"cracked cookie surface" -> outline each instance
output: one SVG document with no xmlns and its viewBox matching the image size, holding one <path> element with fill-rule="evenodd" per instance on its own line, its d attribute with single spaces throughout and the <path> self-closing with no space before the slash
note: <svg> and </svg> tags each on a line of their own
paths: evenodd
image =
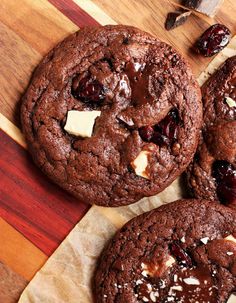
<svg viewBox="0 0 236 303">
<path fill-rule="evenodd" d="M 180 175 L 189 163 L 195 151 L 202 119 L 202 112 L 199 89 L 185 60 L 170 46 L 160 41 L 149 34 L 132 27 L 119 25 L 83 29 L 67 38 L 54 48 L 43 60 L 35 71 L 30 84 L 24 96 L 21 113 L 22 127 L 35 162 L 48 177 L 82 201 L 107 206 L 118 206 L 135 202 L 145 196 L 151 196 L 161 191 Z M 97 111 L 101 113 L 95 120 L 91 137 L 76 136 L 65 131 L 65 127 L 68 111 Z M 138 175 L 133 164 L 142 150 L 146 152 L 146 165 L 145 172 Z"/>
<path fill-rule="evenodd" d="M 190 199 L 176 201 L 141 215 L 128 222 L 113 238 L 103 252 L 100 258 L 94 279 L 94 299 L 96 303 L 132 303 L 155 302 L 164 303 L 171 302 L 194 303 L 198 302 L 205 303 L 225 303 L 236 289 L 236 212 L 227 207 L 211 201 Z"/>
<path fill-rule="evenodd" d="M 202 87 L 203 109 L 203 125 L 202 134 L 198 148 L 193 161 L 190 165 L 187 171 L 188 182 L 193 194 L 195 197 L 218 201 L 231 207 L 236 208 L 236 56 L 228 59 Z"/>
</svg>

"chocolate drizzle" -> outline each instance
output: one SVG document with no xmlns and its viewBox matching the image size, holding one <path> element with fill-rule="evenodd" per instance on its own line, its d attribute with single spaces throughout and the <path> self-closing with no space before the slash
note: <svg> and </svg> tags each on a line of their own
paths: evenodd
<svg viewBox="0 0 236 303">
<path fill-rule="evenodd" d="M 182 268 L 176 271 L 173 275 L 171 283 L 169 285 L 169 290 L 166 298 L 163 302 L 168 302 L 172 300 L 172 302 L 194 303 L 198 302 L 205 303 L 213 303 L 217 302 L 217 288 L 214 284 L 214 280 L 210 271 L 206 265 L 198 265 L 197 267 L 189 268 Z"/>
<path fill-rule="evenodd" d="M 140 302 L 158 302 L 165 303 L 169 302 L 190 303 L 216 303 L 218 296 L 218 289 L 215 284 L 214 277 L 207 265 L 203 264 L 199 264 L 195 266 L 189 267 L 181 265 L 177 262 L 171 262 L 168 267 L 166 261 L 171 260 L 171 257 L 160 262 L 142 263 L 141 266 L 142 272 L 139 280 L 135 281 L 134 291 L 136 296 Z"/>
<path fill-rule="evenodd" d="M 151 95 L 150 90 L 150 85 L 149 81 L 151 72 L 149 67 L 145 66 L 139 62 L 135 62 L 129 61 L 126 65 L 125 69 L 125 73 L 126 73 L 129 79 L 132 92 L 132 96 L 131 96 L 133 104 L 136 105 L 141 105 L 146 103 L 148 98 L 149 101 L 154 101 L 154 97 Z"/>
</svg>

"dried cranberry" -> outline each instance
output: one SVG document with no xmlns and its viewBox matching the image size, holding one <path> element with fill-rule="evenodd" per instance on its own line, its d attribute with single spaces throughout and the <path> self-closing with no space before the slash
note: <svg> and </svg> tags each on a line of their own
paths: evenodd
<svg viewBox="0 0 236 303">
<path fill-rule="evenodd" d="M 234 203 L 236 203 L 236 170 L 233 166 L 233 165 L 226 161 L 220 160 L 213 162 L 212 172 L 212 176 L 216 179 L 217 187 L 217 194 L 220 201 L 225 204 Z"/>
<path fill-rule="evenodd" d="M 222 50 L 229 42 L 231 37 L 231 33 L 229 29 L 225 26 L 221 24 L 215 24 L 206 30 L 198 40 L 196 43 L 196 50 L 204 56 L 208 57 L 212 56 Z"/>
<path fill-rule="evenodd" d="M 151 141 L 152 138 L 154 134 L 154 130 L 152 126 L 143 126 L 145 127 L 141 127 L 139 130 L 139 133 L 141 137 L 143 140 L 148 142 Z"/>
<path fill-rule="evenodd" d="M 162 135 L 158 132 L 155 132 L 152 139 L 152 142 L 159 146 L 168 145 L 169 143 L 169 142 L 168 138 Z"/>
<path fill-rule="evenodd" d="M 176 242 L 175 242 L 171 244 L 170 247 L 171 254 L 175 257 L 180 264 L 185 266 L 192 267 L 193 265 L 192 261 L 190 257 L 184 249 Z"/>
<path fill-rule="evenodd" d="M 164 119 L 154 127 L 155 132 L 152 141 L 157 144 L 162 146 L 163 145 L 168 145 L 172 143 L 177 139 L 177 135 L 179 120 L 179 118 L 177 109 L 172 109 Z"/>
<path fill-rule="evenodd" d="M 72 95 L 76 98 L 86 103 L 91 102 L 99 103 L 100 102 L 105 98 L 105 93 L 103 85 L 96 79 L 91 78 L 90 76 L 87 76 L 79 80 L 77 76 L 73 79 L 72 84 Z"/>
<path fill-rule="evenodd" d="M 179 122 L 179 117 L 178 112 L 176 108 L 174 108 L 168 113 L 166 117 L 157 124 L 153 126 L 148 126 L 142 127 L 139 129 L 139 133 L 141 137 L 144 141 L 151 142 L 152 142 L 160 146 L 167 145 L 168 145 L 172 143 L 177 139 L 177 135 Z"/>
</svg>

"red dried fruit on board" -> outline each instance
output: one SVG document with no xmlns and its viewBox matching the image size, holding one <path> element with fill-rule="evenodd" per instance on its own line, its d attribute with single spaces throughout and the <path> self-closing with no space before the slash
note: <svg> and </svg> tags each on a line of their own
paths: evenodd
<svg viewBox="0 0 236 303">
<path fill-rule="evenodd" d="M 221 51 L 229 42 L 231 37 L 231 33 L 229 29 L 225 26 L 221 24 L 215 24 L 206 30 L 198 40 L 195 45 L 196 51 L 204 56 L 209 57 L 214 55 Z"/>
</svg>

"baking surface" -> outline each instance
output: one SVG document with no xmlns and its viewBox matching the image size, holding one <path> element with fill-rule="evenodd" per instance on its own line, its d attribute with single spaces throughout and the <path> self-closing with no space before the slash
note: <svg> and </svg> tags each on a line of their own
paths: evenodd
<svg viewBox="0 0 236 303">
<path fill-rule="evenodd" d="M 34 68 L 48 50 L 67 35 L 86 25 L 121 23 L 133 25 L 150 32 L 174 46 L 187 57 L 196 76 L 200 74 L 210 62 L 211 58 L 203 58 L 192 53 L 190 48 L 197 37 L 210 25 L 216 22 L 220 22 L 230 27 L 233 33 L 236 34 L 236 2 L 232 0 L 225 0 L 224 4 L 214 20 L 207 17 L 192 16 L 186 24 L 170 32 L 165 31 L 163 26 L 166 14 L 175 8 L 168 0 L 112 0 L 49 0 L 24 0 L 20 1 L 12 0 L 1 0 L 0 11 L 0 88 L 0 135 L 2 144 L 0 161 L 1 165 L 0 174 L 1 179 L 0 194 L 0 237 L 1 241 L 0 260 L 2 268 L 0 276 L 5 282 L 1 286 L 0 302 L 15 302 L 21 290 L 37 271 L 74 226 L 85 214 L 89 207 L 76 200 L 48 181 L 33 164 L 25 148 L 24 142 L 19 131 L 15 126 L 20 127 L 19 118 L 19 99 L 26 87 Z"/>
</svg>

